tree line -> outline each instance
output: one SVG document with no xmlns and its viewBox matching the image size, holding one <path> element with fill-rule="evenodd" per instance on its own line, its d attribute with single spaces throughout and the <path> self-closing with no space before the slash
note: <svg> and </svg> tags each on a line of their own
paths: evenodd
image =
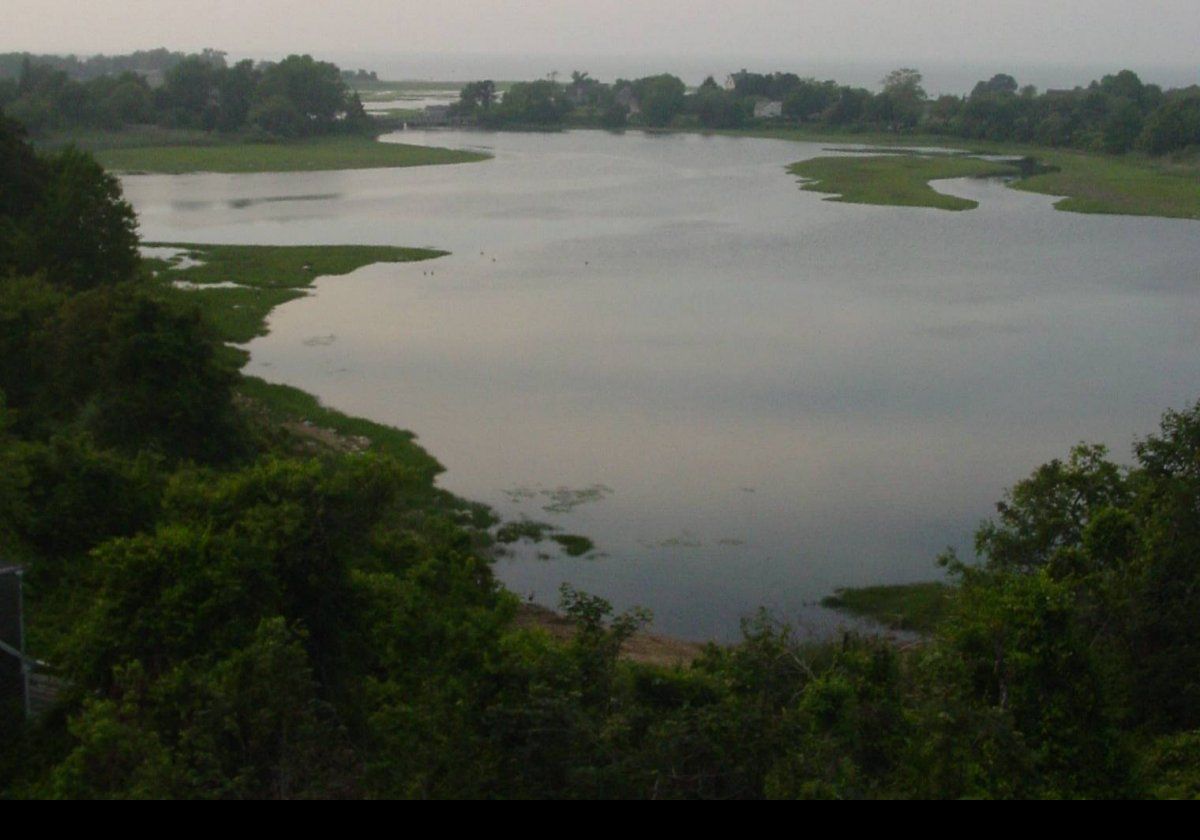
<svg viewBox="0 0 1200 840">
<path fill-rule="evenodd" d="M 139 68 L 76 78 L 58 64 L 24 56 L 15 76 L 0 79 L 0 109 L 35 134 L 82 129 L 116 130 L 147 125 L 210 132 L 239 133 L 289 139 L 334 133 L 368 131 L 371 124 L 356 93 L 349 87 L 341 70 L 334 64 L 318 61 L 307 55 L 292 55 L 278 62 L 241 61 L 228 66 L 222 53 L 210 51 L 195 55 L 170 54 L 162 61 L 157 77 Z"/>
<path fill-rule="evenodd" d="M 432 459 L 310 449 L 249 396 L 240 373 L 195 308 L 139 258 L 136 219 L 116 180 L 80 151 L 38 155 L 17 124 L 0 117 L 0 538 L 5 560 L 26 566 L 29 643 L 66 681 L 57 707 L 41 720 L 25 721 L 18 704 L 0 705 L 0 797 L 296 798 L 301 797 L 788 798 L 1185 796 L 1200 795 L 1200 404 L 1164 414 L 1160 430 L 1135 444 L 1132 466 L 1118 465 L 1098 446 L 1081 446 L 1015 485 L 977 535 L 975 562 L 941 558 L 956 586 L 949 615 L 929 638 L 907 648 L 852 632 L 828 641 L 806 641 L 766 614 L 748 617 L 740 645 L 710 647 L 687 668 L 644 666 L 620 658 L 621 645 L 647 620 L 639 611 L 618 615 L 603 600 L 564 588 L 561 607 L 577 630 L 566 642 L 515 621 L 519 600 L 496 582 L 489 562 L 490 517 L 434 488 Z"/>
<path fill-rule="evenodd" d="M 710 76 L 693 92 L 677 77 L 667 74 L 605 84 L 577 70 L 569 82 L 550 79 L 512 85 L 501 99 L 490 80 L 465 85 L 456 108 L 459 115 L 492 127 L 587 125 L 732 129 L 755 125 L 824 127 L 856 131 L 926 132 L 961 138 L 1029 143 L 1113 153 L 1139 150 L 1158 155 L 1200 145 L 1200 86 L 1163 91 L 1158 85 L 1144 83 L 1128 69 L 1075 89 L 1038 91 L 1032 86 L 1021 87 L 1008 73 L 978 83 L 968 95 L 928 97 L 918 70 L 903 67 L 883 78 L 879 92 L 782 72 L 763 74 L 742 70 L 730 75 L 723 86 Z M 755 116 L 756 103 L 777 102 L 780 112 L 769 117 Z"/>
<path fill-rule="evenodd" d="M 89 56 L 38 54 L 15 52 L 0 54 L 0 79 L 18 79 L 27 64 L 43 65 L 65 73 L 74 81 L 88 81 L 106 75 L 118 75 L 129 72 L 145 75 L 161 75 L 189 57 L 187 53 L 158 48 L 150 50 L 141 50 L 122 55 L 93 55 Z M 206 49 L 194 55 L 209 63 L 224 67 L 226 63 L 226 53 L 211 49 Z"/>
<path fill-rule="evenodd" d="M 513 84 L 502 95 L 490 80 L 466 84 L 454 109 L 456 117 L 490 128 L 538 128 L 572 126 L 735 129 L 750 126 L 809 126 L 851 131 L 921 132 L 966 139 L 1029 143 L 1112 153 L 1137 150 L 1160 156 L 1200 145 L 1200 85 L 1168 90 L 1144 82 L 1127 69 L 1073 89 L 1040 91 L 1003 72 L 980 82 L 965 96 L 928 97 L 918 70 L 903 67 L 885 76 L 878 91 L 783 72 L 757 73 L 743 69 L 729 75 L 722 86 L 711 76 L 693 91 L 671 73 L 604 83 L 579 70 L 560 83 L 557 77 Z M 159 49 L 122 56 L 62 57 L 11 53 L 0 55 L 0 108 L 36 134 L 77 129 L 114 130 L 143 125 L 288 138 L 368 129 L 371 123 L 351 85 L 378 82 L 369 70 L 343 71 L 329 63 L 296 54 L 276 63 L 244 61 L 229 65 L 223 52 L 209 49 L 192 55 Z M 756 104 L 777 102 L 778 111 L 756 112 Z"/>
</svg>

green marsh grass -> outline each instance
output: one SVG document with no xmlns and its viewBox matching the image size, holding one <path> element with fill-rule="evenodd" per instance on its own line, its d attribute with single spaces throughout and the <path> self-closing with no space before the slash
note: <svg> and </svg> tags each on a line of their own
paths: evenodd
<svg viewBox="0 0 1200 840">
<path fill-rule="evenodd" d="M 427 249 L 350 245 L 326 246 L 276 246 L 202 245 L 186 243 L 144 243 L 149 247 L 170 247 L 184 252 L 201 264 L 184 268 L 173 268 L 163 260 L 147 260 L 148 266 L 157 271 L 158 291 L 176 300 L 195 305 L 224 341 L 242 344 L 266 333 L 265 318 L 274 307 L 303 295 L 317 277 L 344 275 L 369 264 L 406 262 L 443 256 L 446 252 Z M 176 280 L 192 284 L 199 288 L 183 290 L 175 287 Z M 237 288 L 214 286 L 220 283 L 235 283 Z"/>
<path fill-rule="evenodd" d="M 946 584 L 936 582 L 877 586 L 840 589 L 821 601 L 823 606 L 872 620 L 888 628 L 927 634 L 933 632 L 950 613 L 956 589 Z"/>
<path fill-rule="evenodd" d="M 178 174 L 200 172 L 238 173 L 335 170 L 402 167 L 476 162 L 488 159 L 488 155 L 477 152 L 394 143 L 384 143 L 372 138 L 340 136 L 293 142 L 228 142 L 92 147 L 93 154 L 106 169 L 127 173 Z"/>
<path fill-rule="evenodd" d="M 806 180 L 801 187 L 805 190 L 833 194 L 826 200 L 852 203 L 933 208 L 956 211 L 973 209 L 977 202 L 937 192 L 929 183 L 933 180 L 950 178 L 1013 175 L 1018 171 L 1014 166 L 985 161 L 976 158 L 946 155 L 932 156 L 901 154 L 857 154 L 835 157 L 819 157 L 793 164 L 788 171 Z"/>
<path fill-rule="evenodd" d="M 974 141 L 950 136 L 840 131 L 825 129 L 767 129 L 720 133 L 804 142 L 850 143 L 889 148 L 935 147 L 973 154 L 1005 155 L 1030 159 L 1029 171 L 1003 173 L 1017 176 L 1009 184 L 1011 188 L 1060 197 L 1054 206 L 1061 211 L 1190 219 L 1200 219 L 1200 157 L 1183 155 L 1157 158 L 1134 152 L 1118 155 L 1049 148 L 1027 144 Z M 789 170 L 804 177 L 830 176 L 822 190 L 844 194 L 842 200 L 873 204 L 964 209 L 961 199 L 938 197 L 927 181 L 981 174 L 963 171 L 964 154 L 922 155 L 923 164 L 898 162 L 906 155 L 895 154 L 892 163 L 883 160 L 868 164 L 862 162 L 876 155 L 852 158 L 860 163 L 827 163 L 831 158 L 818 158 L 793 165 Z M 917 174 L 928 174 L 924 187 L 913 182 Z"/>
</svg>

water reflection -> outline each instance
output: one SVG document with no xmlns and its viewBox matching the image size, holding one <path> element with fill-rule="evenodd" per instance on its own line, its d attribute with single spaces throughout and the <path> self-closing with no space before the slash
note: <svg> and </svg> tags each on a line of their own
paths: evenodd
<svg viewBox="0 0 1200 840">
<path fill-rule="evenodd" d="M 342 197 L 337 193 L 318 193 L 320 194 L 302 195 L 268 196 L 253 198 L 240 198 L 227 201 L 227 206 L 233 209 L 245 209 L 259 204 L 310 201 L 332 201 Z"/>
<path fill-rule="evenodd" d="M 250 371 L 309 390 L 341 409 L 408 428 L 448 467 L 443 486 L 494 505 L 505 517 L 544 521 L 596 539 L 598 559 L 537 558 L 549 548 L 522 545 L 496 568 L 514 590 L 552 603 L 563 579 L 627 605 L 650 605 L 662 632 L 730 638 L 742 617 L 763 604 L 818 631 L 838 621 L 812 604 L 836 586 L 930 578 L 934 556 L 949 544 L 969 546 L 970 533 L 1004 488 L 1082 438 L 1107 442 L 1123 455 L 1133 437 L 1152 430 L 1162 409 L 1186 404 L 1200 394 L 1200 360 L 1194 350 L 1200 303 L 1200 226 L 1193 222 L 1065 214 L 1052 210 L 1053 199 L 976 181 L 943 182 L 939 188 L 981 203 L 964 213 L 833 204 L 798 188 L 782 167 L 823 150 L 819 145 L 687 135 L 604 134 L 495 135 L 406 132 L 405 142 L 490 147 L 496 158 L 480 165 L 375 171 L 127 178 L 147 238 L 169 241 L 429 245 L 454 252 L 434 263 L 374 266 L 318 282 L 316 294 L 276 310 L 268 337 L 253 342 Z M 551 492 L 607 488 L 589 502 L 550 512 Z M 211 204 L 182 211 L 182 197 Z"/>
</svg>

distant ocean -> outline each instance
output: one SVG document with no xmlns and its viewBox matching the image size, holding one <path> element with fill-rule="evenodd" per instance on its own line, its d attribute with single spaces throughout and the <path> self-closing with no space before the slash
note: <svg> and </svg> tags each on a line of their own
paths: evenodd
<svg viewBox="0 0 1200 840">
<path fill-rule="evenodd" d="M 1033 83 L 1039 90 L 1075 87 L 1126 68 L 1118 62 L 1111 65 L 1081 65 L 945 62 L 897 59 L 865 62 L 822 60 L 768 56 L 738 57 L 573 55 L 565 54 L 526 55 L 385 54 L 334 52 L 317 56 L 346 68 L 362 68 L 378 72 L 381 78 L 392 80 L 468 81 L 486 78 L 497 80 L 533 80 L 557 72 L 559 80 L 568 79 L 573 70 L 585 71 L 602 82 L 668 72 L 675 74 L 691 85 L 697 85 L 709 74 L 721 83 L 729 73 L 745 68 L 755 72 L 783 71 L 874 89 L 888 72 L 899 67 L 916 67 L 924 74 L 924 86 L 931 96 L 968 93 L 976 82 L 1002 72 L 1012 74 L 1022 86 Z M 1131 66 L 1144 82 L 1158 84 L 1166 88 L 1200 84 L 1200 63 L 1192 66 Z"/>
</svg>

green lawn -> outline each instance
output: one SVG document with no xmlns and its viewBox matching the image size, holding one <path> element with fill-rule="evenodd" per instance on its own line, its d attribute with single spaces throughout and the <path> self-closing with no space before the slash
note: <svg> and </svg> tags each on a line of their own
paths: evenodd
<svg viewBox="0 0 1200 840">
<path fill-rule="evenodd" d="M 822 605 L 857 616 L 870 619 L 889 628 L 928 634 L 948 615 L 953 602 L 954 588 L 942 583 L 931 582 L 913 584 L 839 589 L 835 594 L 822 600 Z"/>
<path fill-rule="evenodd" d="M 266 246 L 202 245 L 183 243 L 144 243 L 148 247 L 170 247 L 182 250 L 202 264 L 186 268 L 173 268 L 162 260 L 146 260 L 148 267 L 156 273 L 161 293 L 174 300 L 196 305 L 223 340 L 242 344 L 266 332 L 265 321 L 267 315 L 275 306 L 301 296 L 318 276 L 343 275 L 369 264 L 384 262 L 404 262 L 434 258 L 446 254 L 441 251 L 383 246 Z M 206 288 L 182 291 L 174 286 L 174 281 L 182 281 L 200 286 L 229 282 L 237 284 L 238 288 Z"/>
<path fill-rule="evenodd" d="M 977 202 L 939 193 L 930 186 L 929 181 L 944 178 L 1016 174 L 1015 167 L 962 156 L 921 156 L 902 154 L 882 154 L 815 158 L 794 164 L 788 169 L 791 173 L 805 179 L 802 189 L 835 194 L 826 200 L 865 204 L 927 207 L 948 210 L 968 210 L 977 206 Z"/>
<path fill-rule="evenodd" d="M 90 148 L 104 168 L 120 172 L 177 174 L 196 172 L 234 173 L 331 170 L 400 167 L 475 162 L 488 159 L 484 153 L 382 142 L 366 137 L 332 137 L 313 140 L 282 143 L 222 142 L 207 144 L 118 145 L 119 139 L 115 138 L 102 148 L 103 140 Z"/>
</svg>

